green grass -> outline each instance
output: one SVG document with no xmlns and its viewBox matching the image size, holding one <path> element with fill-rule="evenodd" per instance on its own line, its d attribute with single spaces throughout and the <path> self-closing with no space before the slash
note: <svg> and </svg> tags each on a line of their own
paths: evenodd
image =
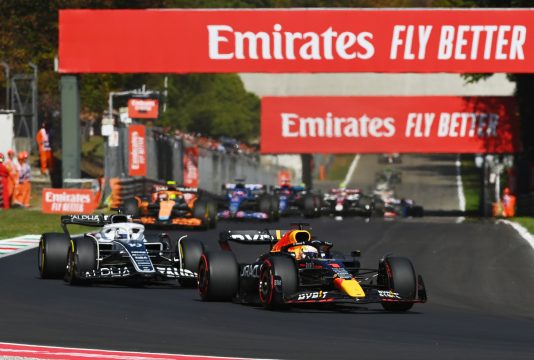
<svg viewBox="0 0 534 360">
<path fill-rule="evenodd" d="M 351 154 L 349 155 L 335 155 L 332 163 L 326 175 L 326 180 L 339 181 L 344 180 L 349 168 L 351 163 L 353 160 L 355 155 Z"/>
<path fill-rule="evenodd" d="M 465 158 L 461 160 L 461 171 L 464 193 L 466 201 L 466 213 L 479 213 L 480 189 L 480 178 L 479 169 L 475 165 L 474 160 L 471 156 L 469 159 L 465 159 Z"/>
<path fill-rule="evenodd" d="M 62 229 L 60 225 L 60 215 L 50 214 L 43 214 L 40 210 L 24 209 L 11 209 L 0 211 L 0 239 L 4 239 L 29 234 L 40 234 L 46 232 L 62 232 Z M 82 233 L 88 229 L 85 227 L 71 225 L 68 230 L 73 234 Z"/>
<path fill-rule="evenodd" d="M 518 223 L 523 226 L 532 234 L 534 234 L 534 217 L 517 217 L 510 219 L 511 220 Z"/>
</svg>

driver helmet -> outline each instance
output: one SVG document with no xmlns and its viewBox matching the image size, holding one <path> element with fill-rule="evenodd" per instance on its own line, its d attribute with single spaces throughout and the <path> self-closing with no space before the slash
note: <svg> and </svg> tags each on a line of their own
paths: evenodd
<svg viewBox="0 0 534 360">
<path fill-rule="evenodd" d="M 300 245 L 302 246 L 297 246 L 289 249 L 288 251 L 294 254 L 296 260 L 312 259 L 317 258 L 319 257 L 319 253 L 317 249 L 313 246 L 309 245 Z"/>
</svg>

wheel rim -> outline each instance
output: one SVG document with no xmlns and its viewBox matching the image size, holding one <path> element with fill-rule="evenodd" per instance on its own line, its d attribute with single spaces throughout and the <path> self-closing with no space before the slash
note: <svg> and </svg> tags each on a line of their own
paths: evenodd
<svg viewBox="0 0 534 360">
<path fill-rule="evenodd" d="M 270 266 L 266 269 L 262 270 L 260 277 L 259 286 L 259 294 L 261 302 L 266 305 L 271 304 L 273 295 L 274 279 Z"/>
<path fill-rule="evenodd" d="M 67 264 L 67 272 L 69 281 L 71 282 L 75 279 L 76 265 L 75 258 L 75 254 L 71 251 L 69 249 L 69 254 Z"/>
</svg>

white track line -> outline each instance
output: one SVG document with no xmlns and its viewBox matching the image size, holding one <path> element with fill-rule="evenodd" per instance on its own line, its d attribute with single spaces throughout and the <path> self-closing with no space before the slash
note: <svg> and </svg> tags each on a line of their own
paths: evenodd
<svg viewBox="0 0 534 360">
<path fill-rule="evenodd" d="M 360 154 L 356 154 L 350 166 L 346 176 L 342 184 L 342 187 L 347 187 L 349 183 L 349 182 L 352 177 L 360 159 L 361 155 Z"/>
<path fill-rule="evenodd" d="M 456 177 L 457 191 L 459 203 L 459 210 L 465 213 L 466 209 L 466 203 L 463 185 L 461 173 L 461 167 L 460 154 L 457 154 L 456 163 Z M 463 222 L 465 219 L 465 217 L 459 217 L 456 222 L 459 223 Z"/>
<path fill-rule="evenodd" d="M 520 236 L 528 242 L 530 246 L 534 249 L 534 237 L 526 228 L 519 224 L 515 222 L 507 220 L 501 219 L 496 222 L 498 223 L 503 223 L 511 226 L 518 232 Z"/>
</svg>

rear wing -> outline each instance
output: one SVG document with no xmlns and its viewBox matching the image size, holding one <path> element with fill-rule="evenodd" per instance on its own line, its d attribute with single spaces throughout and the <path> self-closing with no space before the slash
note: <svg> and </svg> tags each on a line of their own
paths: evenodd
<svg viewBox="0 0 534 360">
<path fill-rule="evenodd" d="M 271 246 L 281 239 L 284 234 L 291 230 L 269 230 L 237 230 L 220 232 L 219 239 L 219 243 L 222 249 L 226 251 L 231 251 L 230 242 L 252 245 L 267 245 Z"/>
<path fill-rule="evenodd" d="M 107 224 L 128 222 L 132 219 L 131 215 L 121 214 L 116 214 L 106 215 L 102 214 L 88 215 L 79 214 L 81 215 L 65 215 L 61 216 L 61 225 L 65 233 L 68 234 L 67 225 L 79 225 L 91 227 L 101 227 Z"/>
<path fill-rule="evenodd" d="M 262 184 L 241 184 L 245 187 L 244 188 L 252 191 L 261 190 L 266 190 L 266 186 Z M 223 185 L 223 190 L 231 190 L 235 189 L 236 185 L 238 185 L 239 184 L 231 183 L 227 183 Z"/>
</svg>

